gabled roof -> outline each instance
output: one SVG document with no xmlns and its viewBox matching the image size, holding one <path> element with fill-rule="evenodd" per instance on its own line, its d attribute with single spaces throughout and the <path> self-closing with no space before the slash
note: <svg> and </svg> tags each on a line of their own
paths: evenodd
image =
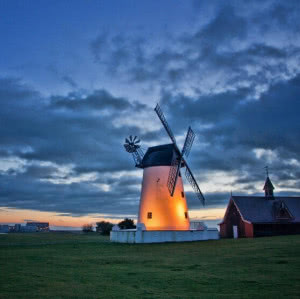
<svg viewBox="0 0 300 299">
<path fill-rule="evenodd" d="M 288 212 L 291 216 L 290 222 L 300 222 L 300 197 L 274 197 L 274 200 L 268 200 L 263 195 L 262 197 L 256 196 L 232 196 L 231 199 L 235 204 L 243 219 L 250 222 L 255 223 L 271 223 L 282 222 L 277 217 L 278 213 L 278 209 L 284 205 Z"/>
</svg>

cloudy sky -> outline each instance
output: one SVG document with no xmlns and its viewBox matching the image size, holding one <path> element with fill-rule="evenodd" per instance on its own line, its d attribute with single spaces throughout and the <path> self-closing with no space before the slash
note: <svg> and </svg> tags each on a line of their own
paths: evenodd
<svg viewBox="0 0 300 299">
<path fill-rule="evenodd" d="M 235 194 L 261 194 L 265 176 L 264 167 L 268 164 L 277 195 L 300 195 L 300 124 L 299 120 L 300 104 L 300 1 L 215 1 L 211 0 L 185 1 L 140 1 L 136 0 L 118 1 L 0 1 L 0 29 L 1 45 L 0 68 L 0 222 L 23 222 L 27 220 L 48 220 L 52 225 L 69 226 L 80 226 L 84 223 L 107 219 L 115 222 L 126 216 L 135 218 L 138 208 L 142 170 L 135 168 L 131 157 L 123 148 L 124 138 L 131 134 L 138 135 L 145 150 L 151 146 L 170 142 L 153 109 L 158 101 L 178 141 L 181 146 L 189 124 L 197 135 L 189 159 L 189 164 L 207 200 L 205 208 L 195 199 L 189 185 L 185 184 L 191 216 L 195 219 L 218 220 L 222 217 L 231 192 Z"/>
</svg>

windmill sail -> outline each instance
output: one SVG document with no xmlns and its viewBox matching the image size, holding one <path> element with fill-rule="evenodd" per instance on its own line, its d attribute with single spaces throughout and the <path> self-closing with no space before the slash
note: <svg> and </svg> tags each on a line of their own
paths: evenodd
<svg viewBox="0 0 300 299">
<path fill-rule="evenodd" d="M 191 185 L 198 198 L 202 203 L 204 206 L 205 200 L 205 199 L 194 177 L 191 171 L 188 166 L 187 164 L 186 167 L 185 175 L 187 179 Z"/>
<path fill-rule="evenodd" d="M 180 170 L 182 159 L 183 161 L 183 155 L 188 155 L 190 151 L 195 135 L 191 128 L 189 126 L 188 130 L 182 150 L 180 156 L 177 155 L 179 154 L 175 154 L 176 160 L 177 161 L 176 166 L 170 168 L 169 178 L 168 183 L 168 187 L 170 191 L 171 197 L 172 195 L 173 197 L 176 186 L 176 184 Z"/>
<path fill-rule="evenodd" d="M 189 127 L 185 141 L 184 146 L 182 151 L 182 155 L 183 154 L 187 157 L 188 157 L 194 140 L 195 136 L 195 135 L 192 129 L 190 128 L 192 127 Z"/>
<path fill-rule="evenodd" d="M 176 144 L 176 141 L 174 135 L 171 130 L 162 111 L 159 105 L 157 104 L 155 108 L 156 109 L 154 109 L 162 123 L 173 143 Z"/>
<path fill-rule="evenodd" d="M 183 164 L 186 168 L 186 176 L 188 180 L 192 186 L 197 196 L 202 202 L 204 204 L 205 200 L 203 195 L 189 167 L 187 163 L 183 157 L 184 156 L 188 157 L 195 137 L 193 130 L 189 126 L 188 130 L 182 151 L 179 150 L 173 133 L 170 128 L 162 111 L 159 105 L 157 104 L 154 110 L 158 116 L 172 141 L 175 151 L 169 173 L 167 184 L 171 197 L 172 195 L 173 197 L 176 186 L 176 183 L 180 172 L 180 168 Z"/>
<path fill-rule="evenodd" d="M 175 187 L 176 185 L 176 179 L 177 171 L 179 163 L 178 158 L 176 153 L 174 151 L 172 161 L 169 173 L 167 184 L 167 186 L 171 196 L 173 196 Z"/>
</svg>

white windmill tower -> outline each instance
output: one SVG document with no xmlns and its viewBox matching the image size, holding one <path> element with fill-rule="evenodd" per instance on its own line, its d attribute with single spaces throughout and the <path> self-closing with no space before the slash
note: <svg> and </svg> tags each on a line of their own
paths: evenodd
<svg viewBox="0 0 300 299">
<path fill-rule="evenodd" d="M 124 146 L 127 152 L 132 153 L 136 166 L 144 169 L 138 219 L 138 224 L 144 224 L 147 231 L 157 230 L 158 231 L 185 231 L 190 229 L 190 224 L 186 200 L 180 168 L 185 167 L 185 175 L 193 188 L 198 198 L 204 203 L 205 199 L 184 157 L 188 157 L 194 140 L 195 135 L 190 126 L 181 152 L 178 147 L 174 136 L 158 104 L 154 109 L 168 134 L 172 142 L 171 144 L 161 145 L 148 148 L 147 152 L 144 154 L 139 145 L 140 141 L 137 136 L 126 138 Z"/>
</svg>

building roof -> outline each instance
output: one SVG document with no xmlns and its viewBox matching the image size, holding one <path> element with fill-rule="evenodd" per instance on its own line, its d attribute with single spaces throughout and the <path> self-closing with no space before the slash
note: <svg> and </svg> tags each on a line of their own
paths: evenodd
<svg viewBox="0 0 300 299">
<path fill-rule="evenodd" d="M 149 147 L 143 158 L 142 163 L 142 167 L 144 168 L 154 166 L 169 166 L 171 165 L 174 151 L 174 145 L 172 144 L 165 144 L 167 145 L 162 145 L 151 147 Z"/>
<path fill-rule="evenodd" d="M 281 197 L 277 196 L 272 200 L 267 199 L 265 196 L 232 196 L 231 198 L 235 204 L 241 215 L 244 220 L 254 223 L 271 223 L 282 222 L 277 217 L 279 209 L 283 207 L 285 208 L 291 217 L 287 222 L 300 222 L 300 197 Z"/>
</svg>

